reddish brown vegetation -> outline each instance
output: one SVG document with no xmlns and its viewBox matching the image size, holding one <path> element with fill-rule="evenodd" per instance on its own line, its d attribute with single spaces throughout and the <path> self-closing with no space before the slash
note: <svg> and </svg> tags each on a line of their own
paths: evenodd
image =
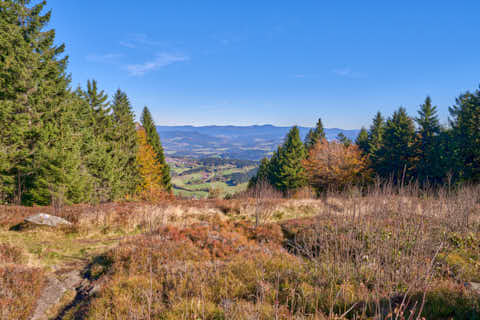
<svg viewBox="0 0 480 320">
<path fill-rule="evenodd" d="M 21 249 L 7 244 L 0 244 L 0 319 L 29 319 L 36 305 L 36 302 L 44 285 L 45 279 L 43 270 L 39 268 L 26 267 L 20 264 L 25 260 Z"/>
</svg>

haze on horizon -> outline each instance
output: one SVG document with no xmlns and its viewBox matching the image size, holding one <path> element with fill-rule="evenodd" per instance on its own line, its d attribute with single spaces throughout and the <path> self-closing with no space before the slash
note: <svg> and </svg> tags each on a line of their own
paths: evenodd
<svg viewBox="0 0 480 320">
<path fill-rule="evenodd" d="M 419 1 L 371 1 L 367 3 L 355 1 L 331 2 L 308 1 L 284 3 L 276 1 L 245 1 L 236 3 L 221 1 L 143 1 L 139 4 L 114 1 L 72 1 L 50 0 L 47 5 L 53 12 L 51 27 L 57 30 L 57 42 L 65 42 L 74 86 L 83 85 L 93 76 L 110 95 L 118 88 L 127 92 L 138 115 L 145 104 L 150 108 L 158 125 L 247 125 L 260 124 L 313 126 L 318 117 L 322 117 L 325 126 L 352 129 L 369 125 L 374 114 L 380 109 L 385 116 L 402 105 L 413 117 L 427 94 L 431 96 L 443 123 L 447 123 L 448 109 L 460 93 L 477 88 L 480 82 L 479 42 L 475 41 L 480 25 L 477 15 L 480 9 L 480 2 L 471 0 L 457 2 Z"/>
</svg>

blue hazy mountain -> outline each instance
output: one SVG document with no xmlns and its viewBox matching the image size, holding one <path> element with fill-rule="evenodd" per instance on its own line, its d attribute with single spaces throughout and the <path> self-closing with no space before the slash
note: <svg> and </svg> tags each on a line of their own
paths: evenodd
<svg viewBox="0 0 480 320">
<path fill-rule="evenodd" d="M 199 158 L 204 157 L 218 157 L 251 160 L 258 160 L 265 156 L 268 156 L 277 146 L 281 144 L 291 127 L 282 127 L 270 125 L 253 125 L 251 126 L 157 126 L 157 130 L 160 135 L 162 143 L 166 152 L 170 156 Z M 359 130 L 347 130 L 335 128 L 327 128 L 325 131 L 327 139 L 332 140 L 341 132 L 346 136 L 353 140 L 357 137 Z M 311 128 L 305 127 L 299 127 L 301 137 L 304 139 L 306 135 Z"/>
</svg>

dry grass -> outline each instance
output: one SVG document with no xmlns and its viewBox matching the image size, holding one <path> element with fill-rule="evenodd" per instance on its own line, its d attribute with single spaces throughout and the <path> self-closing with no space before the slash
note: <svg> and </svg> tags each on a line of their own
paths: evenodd
<svg viewBox="0 0 480 320">
<path fill-rule="evenodd" d="M 429 194 L 413 188 L 398 190 L 385 186 L 377 186 L 366 194 L 352 192 L 330 195 L 320 200 L 255 197 L 227 200 L 167 200 L 160 203 L 132 202 L 105 204 L 98 206 L 83 205 L 68 207 L 56 212 L 51 208 L 0 207 L 0 268 L 2 285 L 0 289 L 0 306 L 11 313 L 1 315 L 6 319 L 27 318 L 33 309 L 47 272 L 89 266 L 85 276 L 102 289 L 97 294 L 62 313 L 65 319 L 339 319 L 417 319 L 420 313 L 428 319 L 473 319 L 480 317 L 479 295 L 464 286 L 464 282 L 480 282 L 480 193 L 478 188 L 466 188 L 456 192 L 441 191 Z M 72 227 L 60 229 L 42 228 L 29 228 L 18 231 L 9 230 L 27 216 L 37 212 L 45 212 L 59 215 L 74 223 Z"/>
<path fill-rule="evenodd" d="M 30 315 L 35 307 L 38 298 L 44 285 L 45 279 L 44 273 L 41 269 L 25 266 L 20 264 L 26 260 L 21 248 L 4 243 L 0 243 L 0 319 L 28 319 Z"/>
</svg>

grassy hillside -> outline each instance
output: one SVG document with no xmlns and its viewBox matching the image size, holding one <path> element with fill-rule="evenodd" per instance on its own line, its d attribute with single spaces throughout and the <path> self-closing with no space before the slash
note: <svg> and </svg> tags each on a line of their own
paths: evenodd
<svg viewBox="0 0 480 320">
<path fill-rule="evenodd" d="M 480 280 L 480 190 L 466 189 L 455 195 L 430 196 L 377 190 L 365 197 L 336 195 L 323 200 L 251 199 L 229 200 L 174 200 L 155 204 L 134 202 L 88 206 L 83 205 L 66 207 L 59 211 L 49 207 L 30 208 L 9 206 L 0 206 L 0 307 L 2 319 L 27 319 L 34 313 L 40 312 L 52 319 L 372 319 L 415 319 L 419 312 L 428 319 L 478 319 L 480 315 L 480 293 L 476 287 Z M 22 225 L 23 219 L 36 212 L 55 213 L 73 222 L 72 226 L 57 229 Z"/>
<path fill-rule="evenodd" d="M 216 197 L 224 197 L 225 195 L 237 193 L 246 189 L 248 180 L 256 173 L 257 163 L 253 161 L 239 160 L 224 160 L 216 158 L 195 159 L 169 158 L 167 160 L 172 170 L 172 181 L 174 188 L 174 194 L 181 197 L 198 199 L 205 198 L 215 193 Z"/>
</svg>

